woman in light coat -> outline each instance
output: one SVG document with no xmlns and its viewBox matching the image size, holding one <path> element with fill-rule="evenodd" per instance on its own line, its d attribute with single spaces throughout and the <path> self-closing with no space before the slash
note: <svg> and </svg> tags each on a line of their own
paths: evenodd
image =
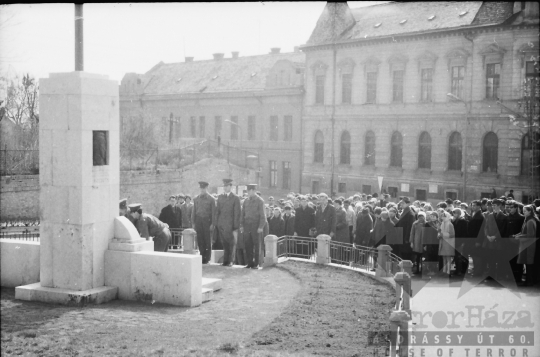
<svg viewBox="0 0 540 357">
<path fill-rule="evenodd" d="M 454 257 L 455 253 L 455 231 L 453 226 L 451 222 L 452 215 L 444 210 L 442 213 L 441 211 L 442 222 L 439 229 L 438 240 L 439 238 L 439 256 L 442 256 L 443 260 L 443 273 L 450 275 L 452 258 Z"/>
<path fill-rule="evenodd" d="M 525 219 L 520 233 L 512 236 L 519 241 L 519 253 L 517 261 L 517 264 L 526 264 L 526 281 L 525 286 L 533 286 L 538 272 L 534 268 L 534 262 L 536 246 L 536 241 L 538 236 L 537 233 L 539 221 L 536 214 L 534 205 L 528 205 L 523 208 Z"/>
</svg>

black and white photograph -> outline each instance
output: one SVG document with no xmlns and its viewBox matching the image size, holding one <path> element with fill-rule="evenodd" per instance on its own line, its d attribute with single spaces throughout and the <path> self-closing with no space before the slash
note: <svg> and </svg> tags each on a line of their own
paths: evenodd
<svg viewBox="0 0 540 357">
<path fill-rule="evenodd" d="M 7 356 L 384 357 L 540 357 L 540 4 L 536 2 L 449 1 L 354 1 L 340 2 L 21 3 L 0 5 L 0 356 Z"/>
</svg>

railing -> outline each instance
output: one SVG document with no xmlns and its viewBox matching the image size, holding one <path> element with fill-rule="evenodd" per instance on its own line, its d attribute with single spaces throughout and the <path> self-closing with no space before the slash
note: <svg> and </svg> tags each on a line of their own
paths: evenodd
<svg viewBox="0 0 540 357">
<path fill-rule="evenodd" d="M 183 242 L 182 235 L 183 229 L 181 228 L 170 228 L 171 236 L 171 241 L 169 244 L 169 249 L 179 250 L 183 248 Z"/>
<path fill-rule="evenodd" d="M 35 226 L 27 228 L 21 227 L 4 228 L 0 230 L 0 239 L 13 239 L 31 241 L 40 241 L 39 227 Z"/>
<path fill-rule="evenodd" d="M 0 176 L 25 175 L 39 174 L 39 150 L 14 150 L 0 149 Z"/>
<path fill-rule="evenodd" d="M 316 260 L 317 240 L 318 239 L 310 237 L 290 236 L 283 236 L 278 239 L 277 243 L 278 257 L 284 257 L 288 258 L 290 257 L 307 259 L 308 260 Z"/>
</svg>

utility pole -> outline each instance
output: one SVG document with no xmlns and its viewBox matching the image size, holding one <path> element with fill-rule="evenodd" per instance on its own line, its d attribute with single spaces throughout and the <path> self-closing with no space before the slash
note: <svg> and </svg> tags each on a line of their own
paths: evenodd
<svg viewBox="0 0 540 357">
<path fill-rule="evenodd" d="M 83 34 L 83 3 L 79 4 L 75 4 L 75 71 L 84 71 Z"/>
<path fill-rule="evenodd" d="M 332 30 L 332 41 L 333 57 L 332 72 L 333 70 L 332 79 L 332 103 L 331 124 L 332 128 L 331 133 L 332 137 L 331 138 L 331 183 L 330 195 L 333 200 L 334 193 L 334 182 L 335 160 L 335 115 L 336 97 L 335 99 L 336 91 L 336 59 L 337 55 L 336 44 L 336 14 L 337 10 L 336 8 L 337 4 L 335 2 L 333 5 Z"/>
</svg>

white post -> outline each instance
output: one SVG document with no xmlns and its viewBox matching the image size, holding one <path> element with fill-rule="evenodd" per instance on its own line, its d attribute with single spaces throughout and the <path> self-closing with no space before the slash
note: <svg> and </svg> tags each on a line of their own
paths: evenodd
<svg viewBox="0 0 540 357">
<path fill-rule="evenodd" d="M 276 265 L 278 263 L 278 259 L 277 246 L 278 237 L 274 235 L 268 235 L 264 238 L 265 248 L 264 267 L 268 267 Z"/>
<path fill-rule="evenodd" d="M 330 263 L 330 245 L 331 237 L 327 235 L 320 235 L 318 236 L 317 237 L 317 254 L 316 263 L 318 264 L 322 264 L 326 265 Z"/>
</svg>

